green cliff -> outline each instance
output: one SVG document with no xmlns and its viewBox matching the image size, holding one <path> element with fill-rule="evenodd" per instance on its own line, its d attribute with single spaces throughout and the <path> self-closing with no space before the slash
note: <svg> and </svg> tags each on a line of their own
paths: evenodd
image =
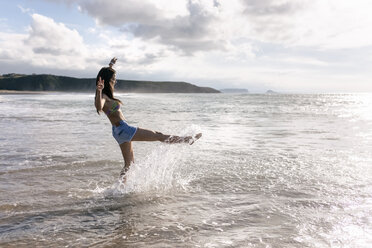
<svg viewBox="0 0 372 248">
<path fill-rule="evenodd" d="M 95 78 L 77 78 L 44 74 L 38 75 L 7 74 L 6 74 L 0 76 L 0 90 L 38 91 L 55 91 L 78 92 L 93 92 L 95 89 Z M 119 92 L 156 93 L 219 93 L 219 91 L 208 87 L 201 87 L 185 82 L 170 82 L 148 81 L 122 80 L 118 80 L 115 89 Z"/>
</svg>

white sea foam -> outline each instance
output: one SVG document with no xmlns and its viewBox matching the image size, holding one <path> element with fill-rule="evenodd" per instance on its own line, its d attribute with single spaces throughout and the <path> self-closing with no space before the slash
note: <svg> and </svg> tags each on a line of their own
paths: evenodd
<svg viewBox="0 0 372 248">
<path fill-rule="evenodd" d="M 185 156 L 190 146 L 186 144 L 160 144 L 144 158 L 137 161 L 132 165 L 127 173 L 127 179 L 125 183 L 120 179 L 119 179 L 107 188 L 97 187 L 94 191 L 94 193 L 103 194 L 107 196 L 118 195 L 135 192 L 162 191 L 166 191 L 174 189 L 185 189 L 190 181 L 192 180 L 192 175 L 187 175 L 183 173 L 183 167 L 190 165 L 186 160 Z M 185 136 L 187 135 L 194 136 L 196 132 L 200 132 L 200 126 L 192 125 L 188 128 L 183 130 L 180 135 Z"/>
</svg>

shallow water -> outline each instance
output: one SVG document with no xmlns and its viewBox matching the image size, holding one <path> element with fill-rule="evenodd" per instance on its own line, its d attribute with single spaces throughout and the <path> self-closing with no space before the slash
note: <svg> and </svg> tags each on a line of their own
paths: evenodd
<svg viewBox="0 0 372 248">
<path fill-rule="evenodd" d="M 369 247 L 372 241 L 372 94 L 293 95 L 211 94 L 117 94 L 124 103 L 123 111 L 129 124 L 171 134 L 191 135 L 203 131 L 203 137 L 193 145 L 168 145 L 155 142 L 134 142 L 135 162 L 130 171 L 127 186 L 120 184 L 117 179 L 123 162 L 120 149 L 111 135 L 111 126 L 104 115 L 98 116 L 93 107 L 93 94 L 44 94 L 40 95 L 0 95 L 0 247 L 66 246 L 71 247 L 334 247 Z"/>
</svg>

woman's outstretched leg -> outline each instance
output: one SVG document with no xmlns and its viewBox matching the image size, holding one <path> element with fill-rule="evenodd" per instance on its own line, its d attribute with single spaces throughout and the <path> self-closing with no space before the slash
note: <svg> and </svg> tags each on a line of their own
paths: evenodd
<svg viewBox="0 0 372 248">
<path fill-rule="evenodd" d="M 132 144 L 131 142 L 125 142 L 120 145 L 124 161 L 124 166 L 121 171 L 120 173 L 120 177 L 123 177 L 129 169 L 131 165 L 134 161 L 134 155 L 133 151 Z M 124 177 L 124 182 L 126 181 L 126 177 Z"/>
<path fill-rule="evenodd" d="M 132 139 L 132 141 L 159 141 L 167 143 L 188 143 L 192 144 L 195 140 L 199 139 L 202 135 L 201 133 L 197 134 L 195 137 L 189 136 L 179 136 L 167 135 L 160 132 L 156 132 L 149 130 L 138 128 L 136 133 Z"/>
</svg>

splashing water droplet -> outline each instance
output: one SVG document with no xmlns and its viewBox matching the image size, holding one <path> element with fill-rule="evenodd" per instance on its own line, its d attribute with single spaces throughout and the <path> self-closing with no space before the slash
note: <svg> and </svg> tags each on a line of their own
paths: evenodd
<svg viewBox="0 0 372 248">
<path fill-rule="evenodd" d="M 132 164 L 127 174 L 127 178 L 125 183 L 119 180 L 109 187 L 103 190 L 101 188 L 94 191 L 97 193 L 102 193 L 107 196 L 112 196 L 135 192 L 162 191 L 168 191 L 174 189 L 186 189 L 186 187 L 191 180 L 191 175 L 187 175 L 183 174 L 181 168 L 187 164 L 183 157 L 186 153 L 188 146 L 184 144 L 177 144 L 173 145 L 161 144 L 144 158 L 139 160 Z"/>
</svg>

